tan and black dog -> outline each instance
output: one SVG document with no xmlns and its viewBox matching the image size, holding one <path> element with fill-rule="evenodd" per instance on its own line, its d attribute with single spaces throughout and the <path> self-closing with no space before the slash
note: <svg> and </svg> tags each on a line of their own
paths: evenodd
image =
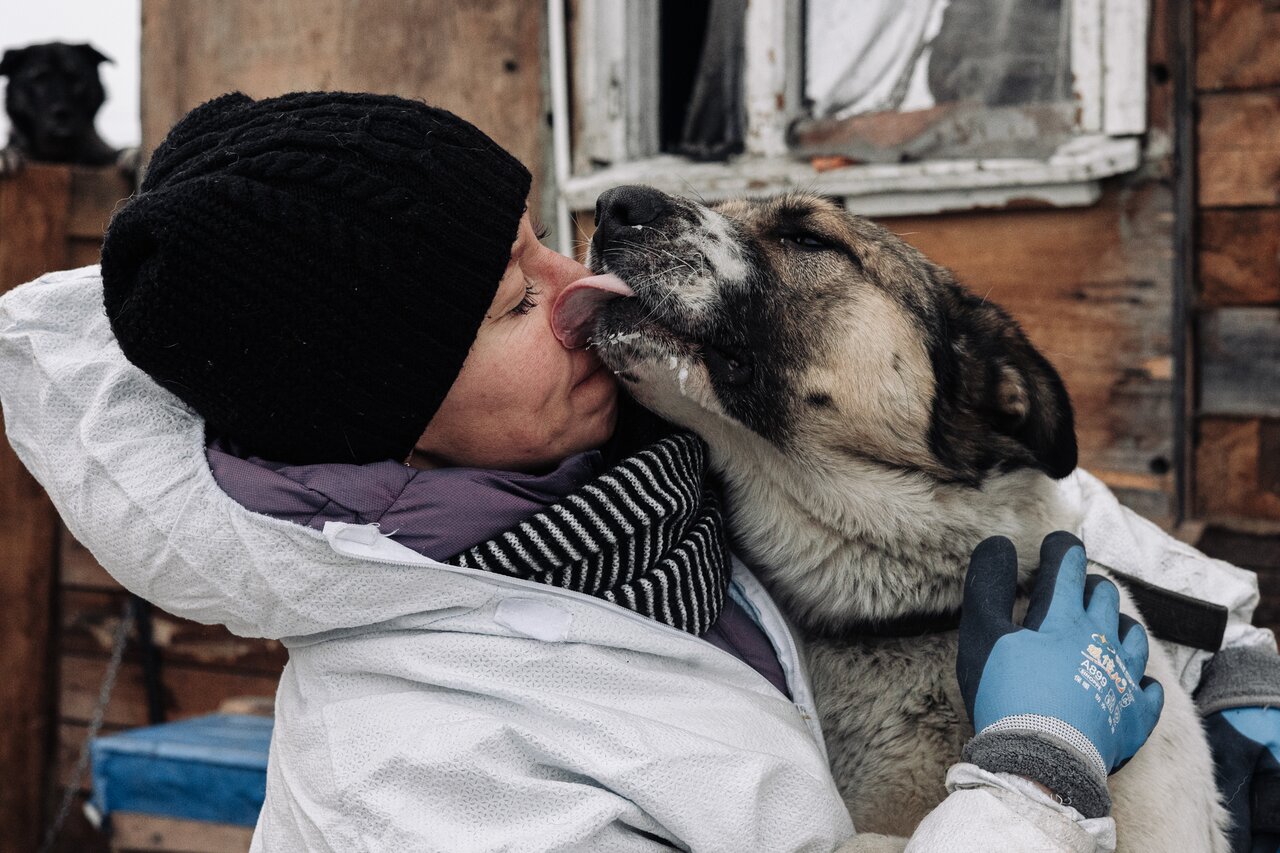
<svg viewBox="0 0 1280 853">
<path fill-rule="evenodd" d="M 635 298 L 612 300 L 598 314 L 591 340 L 634 397 L 660 415 L 703 436 L 726 488 L 730 536 L 803 634 L 834 774 L 859 831 L 905 837 L 945 795 L 944 775 L 973 733 L 955 678 L 957 632 L 944 622 L 958 611 L 969 554 L 983 538 L 1002 533 L 1017 545 L 1024 579 L 1033 569 L 1041 538 L 1054 529 L 1080 530 L 1078 508 L 1063 500 L 1057 482 L 1077 467 L 1072 407 L 1059 375 L 1003 310 L 963 289 L 948 272 L 883 228 L 819 197 L 801 194 L 707 206 L 637 187 L 623 187 L 601 196 L 591 266 L 625 281 L 596 286 L 601 299 L 629 289 Z M 1147 671 L 1166 686 L 1166 709 L 1147 745 L 1110 782 L 1120 847 L 1123 851 L 1225 851 L 1210 754 L 1194 707 L 1164 652 L 1154 643 Z"/>
</svg>

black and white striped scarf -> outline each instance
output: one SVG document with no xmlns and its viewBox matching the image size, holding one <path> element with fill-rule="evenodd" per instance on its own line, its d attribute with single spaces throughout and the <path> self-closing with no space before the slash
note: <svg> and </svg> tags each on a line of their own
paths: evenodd
<svg viewBox="0 0 1280 853">
<path fill-rule="evenodd" d="M 536 581 L 592 595 L 701 637 L 715 624 L 721 612 L 730 572 L 720 497 L 707 472 L 705 444 L 693 434 L 679 433 L 662 439 L 626 459 L 556 503 L 500 535 L 467 550 L 447 561 L 451 564 Z"/>
</svg>

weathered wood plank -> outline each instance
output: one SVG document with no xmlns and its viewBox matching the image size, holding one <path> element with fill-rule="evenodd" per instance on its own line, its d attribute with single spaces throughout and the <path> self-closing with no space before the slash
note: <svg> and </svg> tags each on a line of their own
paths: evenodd
<svg viewBox="0 0 1280 853">
<path fill-rule="evenodd" d="M 162 678 L 162 690 L 166 719 L 174 720 L 217 711 L 223 700 L 236 696 L 275 695 L 279 674 L 244 673 L 204 667 L 165 663 Z M 90 720 L 98 698 L 100 685 L 108 662 L 106 656 L 88 656 L 69 654 L 62 656 L 59 713 L 64 721 L 84 722 Z M 110 724 L 120 726 L 139 726 L 149 724 L 142 665 L 126 661 L 122 666 L 104 718 Z"/>
<path fill-rule="evenodd" d="M 205 100 L 238 89 L 255 98 L 308 89 L 362 91 L 397 94 L 447 108 L 474 123 L 526 164 L 535 176 L 543 176 L 543 152 L 550 135 L 541 94 L 545 4 L 515 0 L 492 0 L 482 3 L 456 3 L 445 0 L 280 0 L 270 3 L 242 0 L 206 4 L 172 0 L 143 0 L 142 105 L 144 151 L 150 152 L 181 115 Z M 539 210 L 536 186 L 529 209 Z"/>
<path fill-rule="evenodd" d="M 1108 474 L 1112 483 L 1127 490 L 1150 490 L 1151 499 L 1141 501 L 1145 511 L 1163 504 L 1166 515 L 1174 484 L 1169 473 L 1173 452 L 1170 252 L 1172 219 L 1170 197 L 1165 189 L 1149 185 L 1134 190 L 1111 188 L 1097 205 L 1089 209 L 986 212 L 880 220 L 939 263 L 951 267 L 970 289 L 1008 308 L 1063 376 L 1074 403 L 1082 466 Z"/>
<path fill-rule="evenodd" d="M 1280 302 L 1280 208 L 1235 210 L 1223 209 L 1202 211 L 1199 220 L 1199 270 L 1201 304 L 1206 307 L 1237 305 L 1258 305 Z"/>
<path fill-rule="evenodd" d="M 1276 631 L 1280 631 L 1280 535 L 1264 535 L 1241 533 L 1210 528 L 1205 540 L 1199 547 L 1208 554 L 1256 572 L 1258 576 L 1260 600 L 1253 617 L 1253 624 Z"/>
<path fill-rule="evenodd" d="M 1197 59 L 1196 64 L 1196 86 L 1202 90 L 1238 89 L 1280 84 L 1280 6 L 1260 0 L 1196 0 Z"/>
<path fill-rule="evenodd" d="M 50 740 L 49 722 L 52 697 L 50 662 L 50 617 L 54 580 L 55 513 L 48 499 L 6 442 L 0 442 L 0 589 L 4 589 L 5 617 L 0 622 L 0 672 L 4 672 L 4 685 L 0 690 L 0 763 L 5 775 L 0 794 L 0 853 L 16 853 L 37 849 L 42 821 L 45 768 Z M 50 270 L 61 268 L 65 261 L 67 216 L 71 173 L 63 167 L 30 165 L 18 174 L 0 181 L 0 293 Z"/>
<path fill-rule="evenodd" d="M 1205 417 L 1198 422 L 1195 473 L 1196 514 L 1211 519 L 1246 518 L 1280 520 L 1280 420 Z"/>
<path fill-rule="evenodd" d="M 112 815 L 113 838 L 111 850 L 115 853 L 195 853 L 235 853 L 249 850 L 254 828 L 235 825 L 177 819 L 152 815 L 119 812 Z"/>
<path fill-rule="evenodd" d="M 165 672 L 173 664 L 261 673 L 277 679 L 287 660 L 287 653 L 280 641 L 237 637 L 221 626 L 200 624 L 153 609 L 151 615 L 153 640 L 164 662 Z M 89 591 L 70 589 L 62 591 L 60 598 L 60 641 L 62 652 L 88 656 L 108 654 L 128 595 L 121 591 Z M 142 660 L 134 635 L 125 659 L 132 662 Z"/>
<path fill-rule="evenodd" d="M 1280 204 L 1280 91 L 1210 94 L 1199 98 L 1198 151 L 1199 202 L 1202 206 L 1215 207 Z"/>
<path fill-rule="evenodd" d="M 69 217 L 67 231 L 69 236 L 101 242 L 112 214 L 119 204 L 130 196 L 132 189 L 128 178 L 116 167 L 94 168 L 77 166 L 71 168 L 71 188 Z"/>
<path fill-rule="evenodd" d="M 101 566 L 88 550 L 72 536 L 65 526 L 59 523 L 59 582 L 61 586 L 79 588 L 113 591 L 123 590 L 122 586 L 110 575 Z"/>
<path fill-rule="evenodd" d="M 1280 308 L 1222 308 L 1203 312 L 1199 319 L 1200 356 L 1199 361 L 1200 411 L 1205 414 L 1280 417 Z"/>
</svg>

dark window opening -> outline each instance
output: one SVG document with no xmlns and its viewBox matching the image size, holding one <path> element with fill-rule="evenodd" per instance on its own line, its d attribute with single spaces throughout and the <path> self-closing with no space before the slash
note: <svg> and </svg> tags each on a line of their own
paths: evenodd
<svg viewBox="0 0 1280 853">
<path fill-rule="evenodd" d="M 722 160 L 743 150 L 745 120 L 742 87 L 746 0 L 662 0 L 660 7 L 660 142 L 662 151 L 681 154 L 699 160 Z"/>
</svg>

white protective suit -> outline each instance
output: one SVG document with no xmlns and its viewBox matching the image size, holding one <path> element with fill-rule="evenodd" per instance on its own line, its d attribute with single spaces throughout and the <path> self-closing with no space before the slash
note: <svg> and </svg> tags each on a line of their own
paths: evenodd
<svg viewBox="0 0 1280 853">
<path fill-rule="evenodd" d="M 253 842 L 254 851 L 653 850 L 670 845 L 697 851 L 832 851 L 854 832 L 828 771 L 813 703 L 796 647 L 776 608 L 754 578 L 737 563 L 732 589 L 773 640 L 795 700 L 791 703 L 747 664 L 697 638 L 584 594 L 435 563 L 367 526 L 330 523 L 324 532 L 250 512 L 220 490 L 207 467 L 203 420 L 123 358 L 106 321 L 97 266 L 47 275 L 0 298 L 0 398 L 10 442 L 53 499 L 71 531 L 125 587 L 175 614 L 251 637 L 281 638 L 290 652 L 277 694 L 266 801 Z M 1108 850 L 1114 843 L 1111 819 L 1085 820 L 1019 781 L 958 764 L 948 777 L 953 794 L 920 828 L 909 849 L 920 851 Z M 1223 594 L 1246 620 L 1257 592 L 1243 572 Z"/>
</svg>

